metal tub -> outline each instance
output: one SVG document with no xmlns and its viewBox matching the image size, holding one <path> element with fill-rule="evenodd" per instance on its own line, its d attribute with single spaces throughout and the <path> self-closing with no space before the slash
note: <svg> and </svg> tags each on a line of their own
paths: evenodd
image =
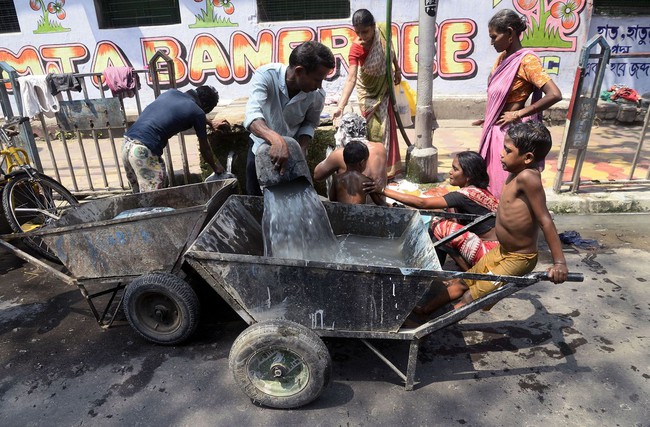
<svg viewBox="0 0 650 427">
<path fill-rule="evenodd" d="M 111 197 L 90 202 L 70 212 L 47 228 L 39 232 L 42 238 L 70 272 L 77 280 L 94 279 L 121 279 L 153 272 L 171 272 L 182 264 L 182 254 L 197 236 L 205 223 L 235 190 L 238 182 L 234 179 L 174 187 L 150 192 Z M 127 210 L 154 207 L 170 208 L 174 210 L 115 219 L 119 213 Z"/>
<path fill-rule="evenodd" d="M 399 238 L 407 268 L 401 268 L 378 265 L 336 263 L 264 257 L 261 225 L 263 209 L 263 198 L 247 196 L 231 196 L 185 254 L 185 260 L 249 323 L 279 318 L 292 321 L 314 330 L 321 335 L 328 335 L 328 331 L 357 331 L 396 332 L 419 300 L 428 289 L 432 281 L 431 272 L 441 270 L 433 245 L 418 211 L 409 209 L 388 209 L 375 206 L 324 203 L 335 235 L 350 234 L 383 238 Z"/>
</svg>

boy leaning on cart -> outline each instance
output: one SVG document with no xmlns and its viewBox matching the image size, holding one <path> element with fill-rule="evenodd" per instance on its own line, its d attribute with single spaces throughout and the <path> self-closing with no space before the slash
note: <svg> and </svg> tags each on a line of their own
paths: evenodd
<svg viewBox="0 0 650 427">
<path fill-rule="evenodd" d="M 552 143 L 550 133 L 542 123 L 536 122 L 515 123 L 507 132 L 501 156 L 502 167 L 510 173 L 501 193 L 495 228 L 499 245 L 486 254 L 468 273 L 521 276 L 532 272 L 538 261 L 537 239 L 540 226 L 551 252 L 554 264 L 548 269 L 549 279 L 555 283 L 563 283 L 567 278 L 568 271 L 557 231 L 547 207 L 539 166 L 550 150 Z M 504 284 L 503 282 L 480 281 L 464 279 L 453 279 L 445 282 L 446 290 L 438 294 L 424 305 L 415 307 L 413 313 L 421 320 L 449 302 L 459 299 L 453 308 L 459 308 L 484 295 L 488 294 Z"/>
</svg>

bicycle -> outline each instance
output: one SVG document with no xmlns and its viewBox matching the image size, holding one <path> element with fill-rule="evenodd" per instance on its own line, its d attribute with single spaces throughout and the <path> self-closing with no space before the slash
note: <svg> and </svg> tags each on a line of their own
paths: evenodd
<svg viewBox="0 0 650 427">
<path fill-rule="evenodd" d="M 47 259 L 58 262 L 58 258 L 38 236 L 27 236 L 31 232 L 37 230 L 59 219 L 68 209 L 79 206 L 79 201 L 62 184 L 33 168 L 30 164 L 28 153 L 23 149 L 16 146 L 14 139 L 19 133 L 19 126 L 30 119 L 26 117 L 13 117 L 0 127 L 0 155 L 2 159 L 0 163 L 0 187 L 2 187 L 2 207 L 9 226 L 13 232 L 28 234 L 21 239 L 25 245 Z M 6 171 L 2 168 L 6 164 Z"/>
</svg>

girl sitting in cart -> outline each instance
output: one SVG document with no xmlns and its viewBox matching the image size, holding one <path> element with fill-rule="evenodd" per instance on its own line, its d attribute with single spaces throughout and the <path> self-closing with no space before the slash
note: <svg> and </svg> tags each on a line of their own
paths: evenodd
<svg viewBox="0 0 650 427">
<path fill-rule="evenodd" d="M 404 193 L 381 187 L 378 182 L 366 184 L 366 191 L 379 193 L 406 205 L 420 209 L 448 209 L 460 213 L 482 215 L 497 211 L 498 201 L 487 189 L 489 182 L 485 160 L 478 153 L 471 151 L 457 153 L 454 159 L 449 174 L 449 181 L 451 185 L 460 187 L 460 189 L 438 197 L 421 197 Z M 444 251 L 437 250 L 440 264 L 444 264 L 448 252 L 461 269 L 465 271 L 477 263 L 483 255 L 499 244 L 494 230 L 495 219 L 491 218 L 474 226 L 473 230 L 461 234 L 450 241 L 445 246 Z M 448 219 L 433 219 L 430 225 L 429 233 L 433 240 L 439 240 L 455 232 L 471 221 L 459 221 Z"/>
</svg>

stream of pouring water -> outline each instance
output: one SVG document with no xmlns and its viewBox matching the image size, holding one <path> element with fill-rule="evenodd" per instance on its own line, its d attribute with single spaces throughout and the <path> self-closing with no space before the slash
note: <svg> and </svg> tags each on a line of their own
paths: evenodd
<svg viewBox="0 0 650 427">
<path fill-rule="evenodd" d="M 403 267 L 407 265 L 403 258 L 402 243 L 400 239 L 394 239 L 346 234 L 338 237 L 334 235 L 327 213 L 314 188 L 305 180 L 298 180 L 264 189 L 264 210 L 262 224 L 264 239 L 264 255 L 270 257 L 329 262 L 339 264 L 350 264 Z"/>
</svg>

